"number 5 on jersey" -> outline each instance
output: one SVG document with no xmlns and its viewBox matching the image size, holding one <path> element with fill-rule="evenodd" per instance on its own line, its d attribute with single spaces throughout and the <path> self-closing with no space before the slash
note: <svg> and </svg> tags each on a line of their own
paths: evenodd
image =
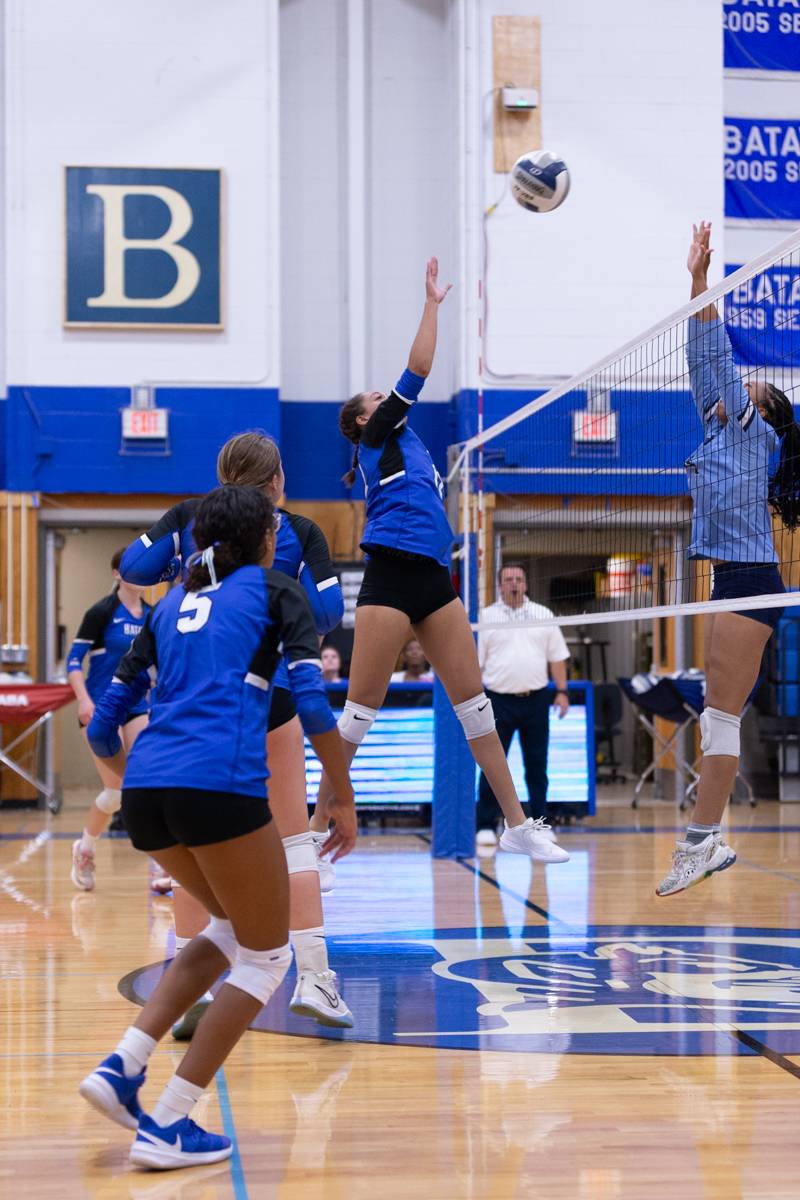
<svg viewBox="0 0 800 1200">
<path fill-rule="evenodd" d="M 208 620 L 211 612 L 212 603 L 210 597 L 188 592 L 180 606 L 179 612 L 192 615 L 179 616 L 177 623 L 177 630 L 183 634 L 195 632 L 202 628 Z"/>
</svg>

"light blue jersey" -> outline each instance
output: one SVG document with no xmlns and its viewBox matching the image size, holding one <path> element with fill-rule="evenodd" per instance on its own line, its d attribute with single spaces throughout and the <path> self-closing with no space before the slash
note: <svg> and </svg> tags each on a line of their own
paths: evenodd
<svg viewBox="0 0 800 1200">
<path fill-rule="evenodd" d="M 689 489 L 693 504 L 692 535 L 688 558 L 706 558 L 735 563 L 774 563 L 778 560 L 773 541 L 771 515 L 767 504 L 769 484 L 779 437 L 761 417 L 742 384 L 724 325 L 719 319 L 707 322 L 691 317 L 688 322 L 686 355 L 692 391 L 705 433 L 703 444 L 686 461 Z M 724 425 L 716 414 L 721 400 L 728 419 Z"/>
</svg>

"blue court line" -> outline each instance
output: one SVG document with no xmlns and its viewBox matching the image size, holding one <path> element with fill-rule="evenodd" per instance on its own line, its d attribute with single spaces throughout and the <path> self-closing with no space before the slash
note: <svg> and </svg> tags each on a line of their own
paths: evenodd
<svg viewBox="0 0 800 1200">
<path fill-rule="evenodd" d="M 246 1184 L 238 1143 L 224 1067 L 220 1067 L 216 1074 L 215 1079 L 225 1135 L 230 1138 L 233 1146 L 233 1152 L 230 1161 L 231 1178 L 233 1187 L 235 1200 L 248 1200 L 249 1195 Z"/>
</svg>

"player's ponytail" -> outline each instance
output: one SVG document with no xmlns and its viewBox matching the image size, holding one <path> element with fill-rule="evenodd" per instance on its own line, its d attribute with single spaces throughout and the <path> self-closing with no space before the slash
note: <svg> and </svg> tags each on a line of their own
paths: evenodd
<svg viewBox="0 0 800 1200">
<path fill-rule="evenodd" d="M 771 383 L 766 385 L 766 419 L 780 437 L 780 456 L 778 466 L 769 484 L 768 498 L 770 507 L 787 529 L 796 529 L 800 523 L 800 427 L 796 422 L 793 406 L 787 395 Z"/>
<path fill-rule="evenodd" d="M 214 585 L 242 566 L 260 562 L 263 557 L 265 537 L 274 527 L 274 505 L 259 488 L 225 485 L 207 494 L 196 510 L 193 529 L 194 537 L 199 552 L 188 559 L 185 590 L 195 592 Z"/>
<path fill-rule="evenodd" d="M 358 455 L 359 443 L 361 438 L 362 426 L 357 423 L 357 417 L 361 415 L 365 393 L 358 393 L 345 403 L 340 411 L 339 418 L 339 424 L 340 432 L 355 446 L 351 468 L 341 479 L 348 488 L 352 487 L 355 481 L 358 464 Z"/>
</svg>

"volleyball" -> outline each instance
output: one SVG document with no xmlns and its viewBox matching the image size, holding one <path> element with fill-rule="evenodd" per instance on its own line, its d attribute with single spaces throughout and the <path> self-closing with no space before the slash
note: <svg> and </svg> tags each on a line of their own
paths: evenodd
<svg viewBox="0 0 800 1200">
<path fill-rule="evenodd" d="M 564 161 L 557 155 L 545 150 L 527 152 L 517 159 L 511 170 L 511 190 L 516 202 L 529 211 L 540 213 L 549 212 L 559 207 L 568 195 L 570 184 L 569 171 Z"/>
</svg>

